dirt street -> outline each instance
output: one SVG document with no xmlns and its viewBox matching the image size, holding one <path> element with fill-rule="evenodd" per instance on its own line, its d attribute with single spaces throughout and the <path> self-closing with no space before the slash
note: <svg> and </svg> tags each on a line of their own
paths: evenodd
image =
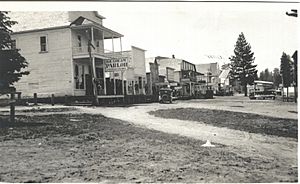
<svg viewBox="0 0 300 184">
<path fill-rule="evenodd" d="M 191 108 L 196 110 L 207 109 L 227 110 L 232 112 L 233 121 L 237 117 L 254 117 L 250 115 L 242 115 L 237 112 L 245 112 L 272 117 L 297 119 L 297 105 L 292 103 L 285 103 L 277 101 L 251 101 L 242 97 L 219 97 L 211 100 L 200 100 L 178 101 L 173 104 L 142 104 L 129 107 L 82 107 L 68 108 L 61 106 L 50 107 L 44 106 L 33 110 L 29 107 L 17 107 L 18 121 L 26 123 L 31 126 L 22 126 L 10 128 L 5 125 L 0 132 L 1 161 L 0 174 L 0 181 L 15 182 L 91 182 L 111 181 L 118 182 L 296 182 L 298 177 L 297 154 L 297 139 L 285 133 L 281 134 L 265 134 L 259 131 L 253 133 L 239 128 L 219 126 L 209 123 L 210 118 L 206 119 L 207 123 L 197 120 L 182 117 L 162 117 L 148 113 L 179 108 L 184 109 Z M 217 146 L 213 148 L 206 148 L 200 147 L 207 139 Z M 0 109 L 0 115 L 8 114 L 7 109 Z M 218 111 L 220 117 L 215 119 L 222 120 L 222 114 L 227 111 Z M 278 123 L 270 117 L 269 123 Z M 283 127 L 284 121 L 280 121 L 281 125 L 272 128 Z"/>
<path fill-rule="evenodd" d="M 214 143 L 222 144 L 227 146 L 231 146 L 240 154 L 251 157 L 274 158 L 281 164 L 287 167 L 293 168 L 297 167 L 297 139 L 293 138 L 259 134 L 255 133 L 249 133 L 248 132 L 209 125 L 204 122 L 200 123 L 196 123 L 192 121 L 175 119 L 167 119 L 150 115 L 148 112 L 163 109 L 186 108 L 202 108 L 243 112 L 257 114 L 273 117 L 297 119 L 297 105 L 293 103 L 287 103 L 270 100 L 263 100 L 253 101 L 248 99 L 247 97 L 217 97 L 216 99 L 204 100 L 200 100 L 178 101 L 173 104 L 144 104 L 131 107 L 125 109 L 121 107 L 107 108 L 81 108 L 82 111 L 95 114 L 100 113 L 108 117 L 112 117 L 130 122 L 136 125 L 169 133 L 190 137 L 204 141 L 205 140 L 209 140 Z"/>
</svg>

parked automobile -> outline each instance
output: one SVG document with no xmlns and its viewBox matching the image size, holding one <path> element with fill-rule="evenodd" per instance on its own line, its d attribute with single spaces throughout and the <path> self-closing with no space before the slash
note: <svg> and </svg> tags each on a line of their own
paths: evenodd
<svg viewBox="0 0 300 184">
<path fill-rule="evenodd" d="M 269 90 L 267 91 L 259 91 L 251 92 L 249 96 L 249 97 L 251 100 L 254 99 L 271 99 L 275 100 L 275 92 L 273 90 Z"/>
<path fill-rule="evenodd" d="M 162 103 L 168 103 L 166 102 L 172 103 L 172 96 L 173 90 L 169 88 L 161 88 L 159 92 L 159 102 Z"/>
</svg>

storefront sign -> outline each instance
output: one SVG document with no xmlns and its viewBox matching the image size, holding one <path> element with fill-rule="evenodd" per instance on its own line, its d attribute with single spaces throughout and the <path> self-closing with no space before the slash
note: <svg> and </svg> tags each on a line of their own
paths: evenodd
<svg viewBox="0 0 300 184">
<path fill-rule="evenodd" d="M 175 83 L 170 83 L 170 86 L 177 86 L 179 84 Z"/>
<path fill-rule="evenodd" d="M 183 78 L 185 79 L 181 79 L 181 82 L 188 82 L 192 81 L 188 78 Z"/>
<path fill-rule="evenodd" d="M 117 58 L 109 59 L 105 60 L 105 71 L 109 71 L 107 72 L 114 71 L 120 71 L 125 70 L 127 69 L 130 58 L 128 57 L 123 57 L 121 58 Z"/>
</svg>

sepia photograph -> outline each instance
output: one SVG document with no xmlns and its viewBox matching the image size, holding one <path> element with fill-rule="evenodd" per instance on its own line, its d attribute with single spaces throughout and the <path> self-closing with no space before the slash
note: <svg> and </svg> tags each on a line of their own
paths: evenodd
<svg viewBox="0 0 300 184">
<path fill-rule="evenodd" d="M 298 79 L 297 52 L 299 45 L 299 21 L 297 11 L 299 3 L 292 1 L 227 1 L 117 2 L 110 1 L 46 2 L 20 2 L 0 2 L 0 183 L 282 183 L 298 183 Z"/>
</svg>

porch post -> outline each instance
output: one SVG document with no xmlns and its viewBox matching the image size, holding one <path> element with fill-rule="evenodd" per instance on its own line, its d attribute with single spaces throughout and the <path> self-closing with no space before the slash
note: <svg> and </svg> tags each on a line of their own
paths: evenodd
<svg viewBox="0 0 300 184">
<path fill-rule="evenodd" d="M 122 79 L 122 95 L 125 95 L 124 84 L 124 72 L 122 69 L 121 73 L 122 77 L 121 75 Z M 120 36 L 120 48 L 121 58 L 123 58 L 122 51 L 122 41 Z"/>
<path fill-rule="evenodd" d="M 114 39 L 113 34 L 111 35 L 112 41 L 112 51 L 114 55 Z"/>
<path fill-rule="evenodd" d="M 114 38 L 113 34 L 111 34 L 112 42 L 112 52 L 113 58 L 115 58 L 114 45 Z M 114 95 L 116 95 L 116 82 L 115 77 L 115 73 L 113 70 L 113 74 L 114 88 Z"/>
<path fill-rule="evenodd" d="M 191 82 L 189 83 L 190 87 L 190 96 L 192 96 L 192 86 Z"/>
<path fill-rule="evenodd" d="M 121 73 L 122 81 L 122 95 L 124 95 L 124 79 L 123 74 L 124 76 L 124 71 L 122 69 Z"/>
<path fill-rule="evenodd" d="M 106 67 L 105 62 L 107 60 L 103 59 L 103 74 L 104 88 L 104 95 L 108 94 L 107 93 L 106 85 L 106 81 L 105 72 L 106 72 L 105 67 Z M 101 43 L 101 48 L 103 46 L 103 53 L 105 53 L 104 46 L 104 39 L 105 39 L 104 35 L 104 31 L 102 29 L 102 39 L 103 45 Z"/>
<path fill-rule="evenodd" d="M 122 54 L 122 38 L 120 36 L 120 48 Z"/>
<path fill-rule="evenodd" d="M 115 76 L 115 72 L 113 70 L 113 74 L 114 88 L 114 95 L 116 95 L 116 83 Z"/>
<path fill-rule="evenodd" d="M 91 42 L 93 46 L 95 46 L 94 37 L 94 30 L 92 26 L 91 29 Z"/>
<path fill-rule="evenodd" d="M 106 90 L 107 92 L 106 87 L 106 83 L 105 70 L 105 59 L 103 59 L 103 73 L 104 87 L 104 95 L 108 94 L 107 93 Z"/>
</svg>

